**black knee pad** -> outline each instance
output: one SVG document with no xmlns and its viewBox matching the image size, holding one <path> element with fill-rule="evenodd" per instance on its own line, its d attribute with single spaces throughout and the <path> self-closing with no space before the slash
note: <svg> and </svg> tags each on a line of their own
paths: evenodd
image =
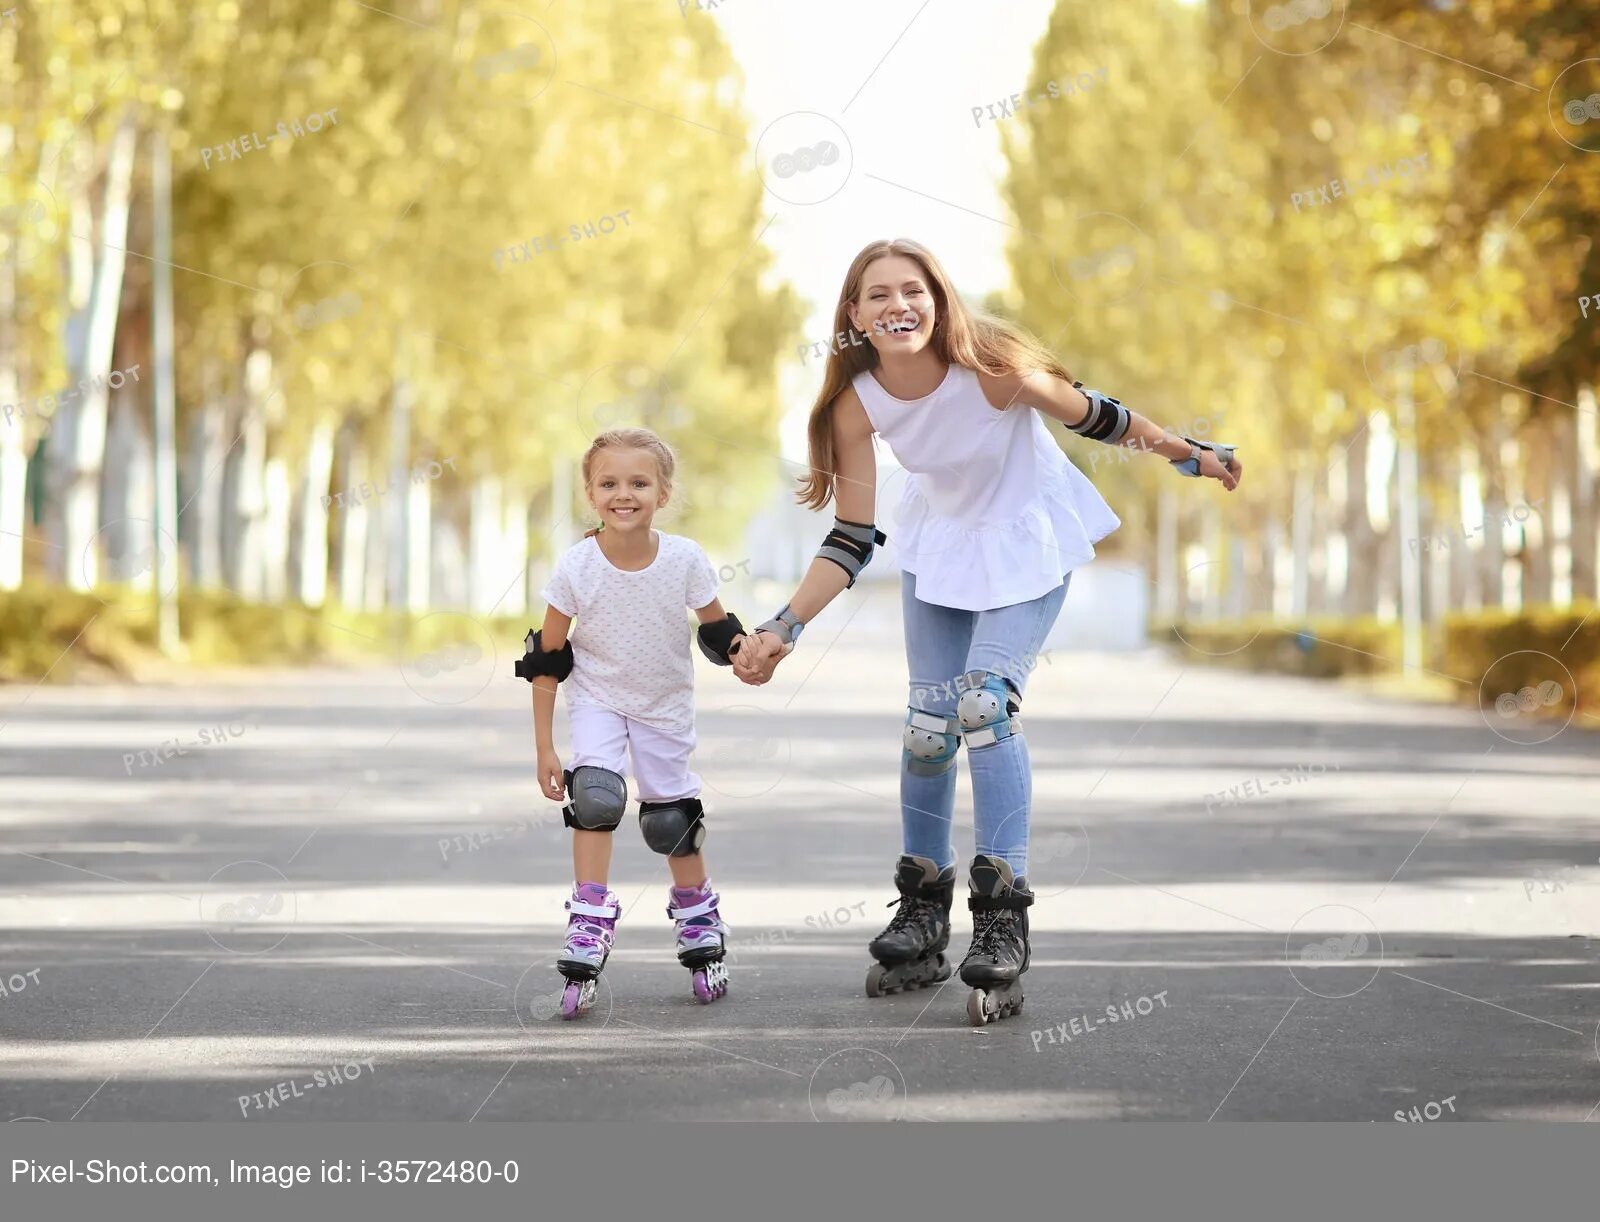
<svg viewBox="0 0 1600 1222">
<path fill-rule="evenodd" d="M 569 799 L 562 809 L 564 823 L 567 827 L 582 830 L 612 832 L 619 825 L 626 811 L 627 789 L 625 778 L 611 770 L 590 766 L 581 766 L 574 770 L 566 770 L 563 774 Z"/>
<path fill-rule="evenodd" d="M 703 817 L 704 810 L 699 798 L 683 798 L 667 802 L 641 801 L 639 817 L 641 830 L 648 847 L 660 854 L 679 857 L 687 857 L 698 853 L 705 836 Z"/>
</svg>

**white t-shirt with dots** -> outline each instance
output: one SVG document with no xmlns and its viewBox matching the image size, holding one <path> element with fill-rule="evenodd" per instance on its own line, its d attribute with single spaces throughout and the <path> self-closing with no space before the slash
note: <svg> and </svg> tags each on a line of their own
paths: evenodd
<svg viewBox="0 0 1600 1222">
<path fill-rule="evenodd" d="M 693 632 L 686 610 L 704 607 L 716 598 L 720 582 L 703 548 L 688 538 L 656 530 L 659 545 L 655 560 L 644 569 L 629 572 L 617 568 L 604 556 L 594 535 L 564 551 L 541 594 L 546 604 L 576 620 L 570 638 L 574 656 L 573 672 L 562 684 L 570 708 L 596 704 L 658 729 L 679 732 L 693 727 L 693 667 L 690 648 Z"/>
</svg>

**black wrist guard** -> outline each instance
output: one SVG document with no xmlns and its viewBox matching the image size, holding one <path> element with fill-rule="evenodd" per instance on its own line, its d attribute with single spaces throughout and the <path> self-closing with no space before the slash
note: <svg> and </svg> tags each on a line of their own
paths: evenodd
<svg viewBox="0 0 1600 1222">
<path fill-rule="evenodd" d="M 736 615 L 729 611 L 723 619 L 700 625 L 697 635 L 698 644 L 703 654 L 711 661 L 721 667 L 731 665 L 730 653 L 736 636 L 743 635 L 746 631 Z"/>
<path fill-rule="evenodd" d="M 526 679 L 531 683 L 535 677 L 553 677 L 559 682 L 565 680 L 572 671 L 574 660 L 570 639 L 564 643 L 560 649 L 553 651 L 544 650 L 540 642 L 542 627 L 530 630 L 525 640 L 525 653 L 522 659 L 515 661 L 515 676 Z"/>
</svg>

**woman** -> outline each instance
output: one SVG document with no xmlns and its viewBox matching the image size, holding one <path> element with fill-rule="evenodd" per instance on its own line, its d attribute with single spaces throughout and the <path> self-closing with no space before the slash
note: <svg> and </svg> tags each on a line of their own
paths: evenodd
<svg viewBox="0 0 1600 1222">
<path fill-rule="evenodd" d="M 1027 859 L 1032 772 L 1018 714 L 1028 672 L 1063 603 L 1072 570 L 1092 558 L 1094 543 L 1120 525 L 1116 515 L 1054 442 L 1040 413 L 1091 439 L 1159 453 L 1186 475 L 1216 478 L 1231 492 L 1243 472 L 1230 447 L 1179 438 L 1106 396 L 1081 387 L 1049 350 L 1022 329 L 966 309 L 934 255 L 916 242 L 900 239 L 871 243 L 852 261 L 836 309 L 834 330 L 851 336 L 831 352 L 808 426 L 810 467 L 797 499 L 813 510 L 837 500 L 835 523 L 791 600 L 732 657 L 741 679 L 764 684 L 810 620 L 854 581 L 885 536 L 873 526 L 876 474 L 872 436 L 879 433 L 908 474 L 896 525 L 910 690 L 900 774 L 904 854 L 896 866 L 899 910 L 869 949 L 877 961 L 866 980 L 869 996 L 944 980 L 956 864 L 951 835 L 957 748 L 966 740 L 974 796 L 976 853 L 968 875 L 974 934 L 959 975 L 972 988 L 967 1013 L 975 1026 L 1021 1010 L 1021 976 L 1029 966 Z"/>
</svg>

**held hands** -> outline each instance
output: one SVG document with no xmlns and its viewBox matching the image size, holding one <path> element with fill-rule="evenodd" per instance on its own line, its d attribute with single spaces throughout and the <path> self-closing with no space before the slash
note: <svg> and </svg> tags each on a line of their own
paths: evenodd
<svg viewBox="0 0 1600 1222">
<path fill-rule="evenodd" d="M 551 800 L 560 800 L 564 798 L 564 782 L 562 765 L 558 754 L 552 749 L 537 751 L 537 771 L 541 792 Z"/>
<path fill-rule="evenodd" d="M 741 681 L 754 686 L 763 684 L 770 680 L 778 662 L 793 649 L 793 644 L 785 645 L 772 632 L 758 632 L 752 636 L 737 637 L 737 652 L 732 653 L 731 659 L 735 673 Z"/>
</svg>

